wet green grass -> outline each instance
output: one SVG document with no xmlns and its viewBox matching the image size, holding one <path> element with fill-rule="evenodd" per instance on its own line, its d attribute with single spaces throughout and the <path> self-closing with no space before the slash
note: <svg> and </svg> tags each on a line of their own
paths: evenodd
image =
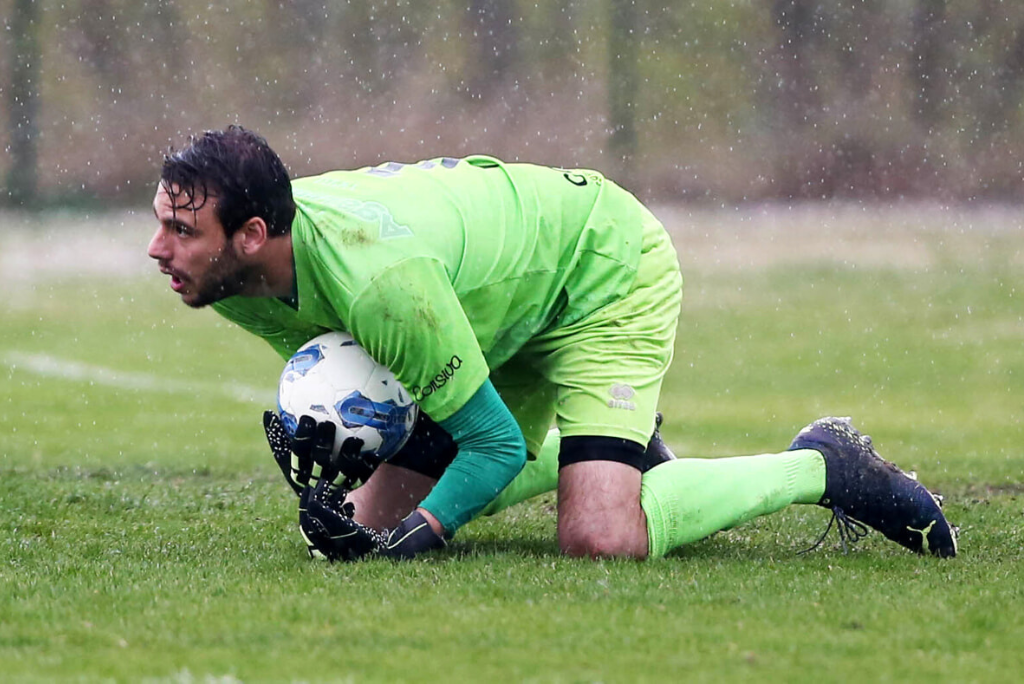
<svg viewBox="0 0 1024 684">
<path fill-rule="evenodd" d="M 797 555 L 822 532 L 829 516 L 820 509 L 796 506 L 646 563 L 577 561 L 558 557 L 550 495 L 468 526 L 445 553 L 417 563 L 336 565 L 308 562 L 295 529 L 294 504 L 264 446 L 259 416 L 281 365 L 269 348 L 204 312 L 188 311 L 160 282 L 88 278 L 4 283 L 0 337 L 0 676 L 9 681 L 51 680 L 658 681 L 814 680 L 1013 680 L 1024 665 L 1024 586 L 1019 580 L 1024 528 L 1024 275 L 1018 265 L 1024 238 L 1010 235 L 966 264 L 949 259 L 921 269 L 809 263 L 746 270 L 690 268 L 675 365 L 664 389 L 665 435 L 683 456 L 719 456 L 781 450 L 800 426 L 821 414 L 853 415 L 886 454 L 946 496 L 948 516 L 962 527 L 961 558 L 946 562 L 913 556 L 873 534 L 845 555 L 834 538 L 812 554 Z M 233 386 L 254 388 L 255 398 L 239 397 Z M 79 380 L 56 377 L 77 368 Z"/>
</svg>

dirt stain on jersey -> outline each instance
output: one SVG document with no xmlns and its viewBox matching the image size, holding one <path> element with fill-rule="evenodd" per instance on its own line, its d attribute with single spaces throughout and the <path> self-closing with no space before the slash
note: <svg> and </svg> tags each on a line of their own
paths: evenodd
<svg viewBox="0 0 1024 684">
<path fill-rule="evenodd" d="M 375 238 L 366 229 L 360 228 L 348 228 L 341 231 L 341 238 L 342 244 L 348 247 L 360 247 L 369 245 L 375 242 Z"/>
</svg>

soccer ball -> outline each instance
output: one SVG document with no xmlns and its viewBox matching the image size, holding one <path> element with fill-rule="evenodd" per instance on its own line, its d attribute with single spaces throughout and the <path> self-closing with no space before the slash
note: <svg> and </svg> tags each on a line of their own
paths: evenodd
<svg viewBox="0 0 1024 684">
<path fill-rule="evenodd" d="M 404 445 L 412 431 L 418 414 L 418 407 L 389 369 L 378 363 L 355 342 L 350 334 L 330 331 L 307 342 L 289 359 L 280 377 L 278 393 L 278 414 L 287 433 L 293 438 L 300 417 L 309 415 L 318 422 L 329 421 L 337 427 L 333 455 L 337 456 L 345 439 L 355 437 L 363 441 L 362 456 L 371 462 L 383 462 L 392 456 Z"/>
</svg>

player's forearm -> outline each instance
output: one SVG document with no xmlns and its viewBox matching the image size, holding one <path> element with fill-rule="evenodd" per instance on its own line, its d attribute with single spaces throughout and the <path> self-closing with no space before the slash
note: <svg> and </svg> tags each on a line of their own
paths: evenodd
<svg viewBox="0 0 1024 684">
<path fill-rule="evenodd" d="M 458 454 L 421 506 L 435 517 L 449 535 L 474 517 L 504 489 L 521 470 L 526 460 L 526 445 L 517 423 L 488 379 L 464 407 L 439 424 L 455 438 L 459 448 Z"/>
</svg>

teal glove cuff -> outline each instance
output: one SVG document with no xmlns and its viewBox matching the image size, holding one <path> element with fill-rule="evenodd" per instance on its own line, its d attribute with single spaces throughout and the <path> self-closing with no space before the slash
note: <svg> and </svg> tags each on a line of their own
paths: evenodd
<svg viewBox="0 0 1024 684">
<path fill-rule="evenodd" d="M 453 438 L 458 446 L 458 454 L 429 495 L 420 505 L 436 517 L 449 536 L 475 516 L 511 482 L 526 463 L 526 444 L 520 428 L 490 381 L 486 380 L 482 386 L 465 405 L 449 418 L 439 423 Z"/>
</svg>

